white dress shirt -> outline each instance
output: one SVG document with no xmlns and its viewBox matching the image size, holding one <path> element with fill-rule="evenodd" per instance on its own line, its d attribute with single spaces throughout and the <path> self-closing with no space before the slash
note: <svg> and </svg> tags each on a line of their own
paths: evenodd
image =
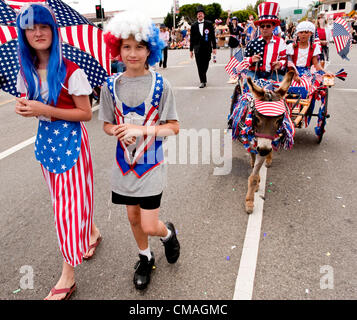
<svg viewBox="0 0 357 320">
<path fill-rule="evenodd" d="M 202 37 L 203 35 L 204 22 L 203 24 L 204 20 L 201 21 L 198 21 L 199 25 L 199 30 Z"/>
</svg>

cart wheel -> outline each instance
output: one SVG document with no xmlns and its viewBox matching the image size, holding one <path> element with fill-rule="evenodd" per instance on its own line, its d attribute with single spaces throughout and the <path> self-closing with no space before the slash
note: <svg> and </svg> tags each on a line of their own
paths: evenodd
<svg viewBox="0 0 357 320">
<path fill-rule="evenodd" d="M 327 112 L 328 108 L 328 88 L 326 88 L 325 103 L 325 110 L 324 110 L 322 122 L 321 127 L 321 132 L 319 136 L 318 137 L 318 144 L 320 144 L 322 140 L 324 134 L 326 122 L 326 119 L 330 117 L 329 116 Z"/>
</svg>

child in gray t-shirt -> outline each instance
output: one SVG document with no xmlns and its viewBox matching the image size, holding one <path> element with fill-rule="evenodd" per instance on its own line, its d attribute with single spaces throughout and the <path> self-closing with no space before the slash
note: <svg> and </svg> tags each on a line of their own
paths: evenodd
<svg viewBox="0 0 357 320">
<path fill-rule="evenodd" d="M 166 174 L 162 145 L 164 137 L 179 134 L 179 125 L 173 92 L 169 83 L 159 74 L 149 69 L 149 65 L 153 65 L 160 60 L 160 56 L 163 44 L 159 37 L 159 32 L 150 19 L 137 12 L 126 11 L 118 14 L 108 23 L 105 32 L 106 43 L 113 57 L 119 56 L 126 66 L 126 71 L 122 74 L 117 74 L 109 77 L 101 92 L 101 105 L 99 113 L 99 119 L 104 121 L 103 129 L 108 135 L 113 136 L 117 139 L 116 155 L 112 173 L 112 203 L 126 205 L 128 217 L 134 237 L 138 246 L 140 259 L 136 265 L 133 281 L 137 289 L 145 289 L 150 281 L 150 273 L 155 262 L 154 255 L 149 246 L 148 236 L 159 236 L 164 245 L 166 258 L 169 263 L 176 263 L 180 253 L 180 246 L 177 239 L 174 225 L 170 222 L 164 223 L 158 219 L 160 205 Z"/>
</svg>

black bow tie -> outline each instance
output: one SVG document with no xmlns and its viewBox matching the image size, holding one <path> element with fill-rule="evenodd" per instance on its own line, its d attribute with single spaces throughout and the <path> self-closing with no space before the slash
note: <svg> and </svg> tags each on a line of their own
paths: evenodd
<svg viewBox="0 0 357 320">
<path fill-rule="evenodd" d="M 198 22 L 199 24 L 203 24 L 204 22 L 203 20 L 202 22 Z"/>
</svg>

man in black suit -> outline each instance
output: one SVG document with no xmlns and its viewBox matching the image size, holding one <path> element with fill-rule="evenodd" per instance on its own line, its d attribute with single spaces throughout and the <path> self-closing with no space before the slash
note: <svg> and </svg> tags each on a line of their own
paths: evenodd
<svg viewBox="0 0 357 320">
<path fill-rule="evenodd" d="M 216 42 L 214 28 L 212 22 L 204 19 L 205 14 L 202 6 L 199 6 L 196 11 L 198 21 L 194 22 L 191 27 L 190 42 L 190 57 L 193 58 L 193 52 L 194 52 L 199 75 L 200 81 L 201 83 L 199 87 L 202 88 L 206 87 L 207 79 L 206 75 L 211 57 L 212 49 L 215 56 L 216 52 Z"/>
</svg>

